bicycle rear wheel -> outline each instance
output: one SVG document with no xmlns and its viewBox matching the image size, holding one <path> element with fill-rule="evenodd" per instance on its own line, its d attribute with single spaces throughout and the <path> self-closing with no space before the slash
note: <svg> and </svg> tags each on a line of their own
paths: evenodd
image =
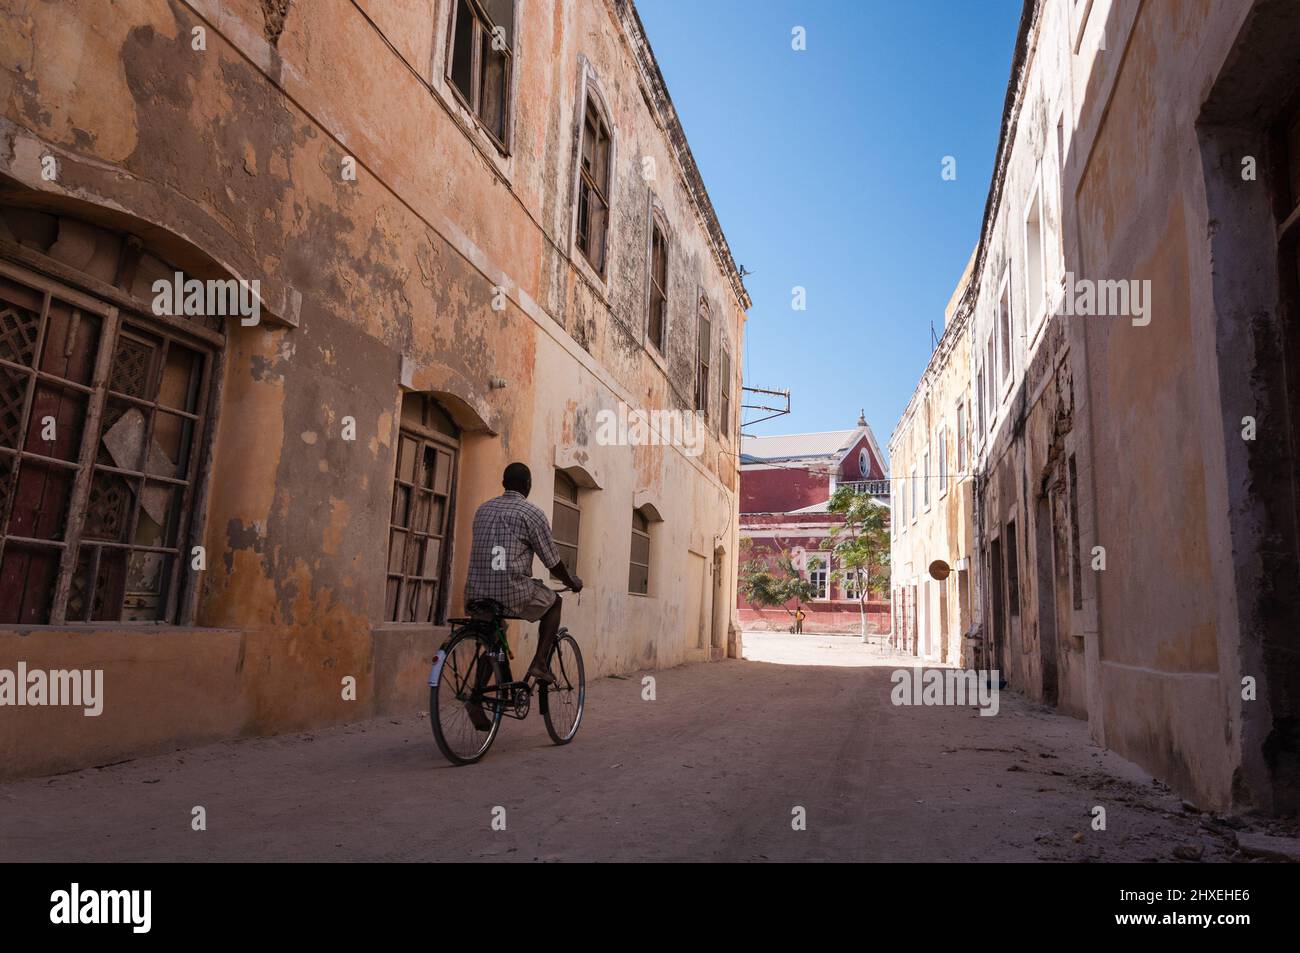
<svg viewBox="0 0 1300 953">
<path fill-rule="evenodd" d="M 448 645 L 437 683 L 430 686 L 430 719 L 435 740 L 443 755 L 454 765 L 473 764 L 485 755 L 496 737 L 502 718 L 502 679 L 499 661 L 494 657 L 490 641 L 480 633 L 470 630 L 454 638 Z"/>
<path fill-rule="evenodd" d="M 576 734 L 582 719 L 585 703 L 585 674 L 581 652 L 576 640 L 564 629 L 560 629 L 548 659 L 548 667 L 556 682 L 554 686 L 541 685 L 539 705 L 548 733 L 556 745 L 568 744 Z"/>
</svg>

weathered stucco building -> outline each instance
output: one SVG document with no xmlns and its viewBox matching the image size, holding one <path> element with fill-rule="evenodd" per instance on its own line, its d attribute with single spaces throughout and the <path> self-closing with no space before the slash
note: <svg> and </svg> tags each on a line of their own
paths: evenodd
<svg viewBox="0 0 1300 953">
<path fill-rule="evenodd" d="M 891 529 L 891 644 L 927 660 L 955 664 L 974 664 L 965 639 L 975 622 L 972 507 L 974 486 L 970 442 L 970 339 L 966 315 L 952 313 L 970 277 L 969 267 L 946 309 L 945 330 L 889 443 L 894 507 Z"/>
<path fill-rule="evenodd" d="M 970 281 L 960 295 L 953 322 L 970 337 L 977 620 L 995 663 L 1016 688 L 1088 720 L 1094 737 L 1144 766 L 1204 806 L 1289 810 L 1300 800 L 1300 689 L 1297 509 L 1297 287 L 1300 185 L 1300 10 L 1284 0 L 1070 0 L 1028 0 L 1021 22 L 994 173 Z"/>
<path fill-rule="evenodd" d="M 565 599 L 564 620 L 583 644 L 589 676 L 737 653 L 735 613 L 739 356 L 748 299 L 631 1 L 515 3 L 510 0 L 135 0 L 0 4 L 0 527 L 0 668 L 104 670 L 104 713 L 52 707 L 0 708 L 0 774 L 43 773 L 211 739 L 272 732 L 425 706 L 427 662 L 460 607 L 474 508 L 499 492 L 503 465 L 521 459 L 533 469 L 533 501 L 553 515 L 557 538 L 588 589 Z M 155 281 L 257 281 L 257 314 L 160 313 Z M 649 409 L 675 411 L 689 439 L 659 440 L 634 427 L 609 440 L 601 417 Z M 516 624 L 512 637 L 527 652 L 536 627 Z"/>
</svg>

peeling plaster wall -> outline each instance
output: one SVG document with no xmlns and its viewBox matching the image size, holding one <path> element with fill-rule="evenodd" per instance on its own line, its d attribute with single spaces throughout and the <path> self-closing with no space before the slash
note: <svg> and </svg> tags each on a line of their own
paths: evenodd
<svg viewBox="0 0 1300 953">
<path fill-rule="evenodd" d="M 0 726 L 4 775 L 53 771 L 187 742 L 278 731 L 427 706 L 426 665 L 446 629 L 384 623 L 384 571 L 402 384 L 438 395 L 463 425 L 448 593 L 452 616 L 459 613 L 475 506 L 499 492 L 503 465 L 521 459 L 534 470 L 534 502 L 550 512 L 553 468 L 576 459 L 601 476 L 600 489 L 583 489 L 579 572 L 589 586 L 580 599 L 565 596 L 565 622 L 583 642 L 589 677 L 739 652 L 734 616 L 737 503 L 735 420 L 720 427 L 719 354 L 730 353 L 735 414 L 746 297 L 631 5 L 613 0 L 520 4 L 508 155 L 498 152 L 445 80 L 450 0 L 268 2 L 196 0 L 0 4 L 0 200 L 52 209 L 140 239 L 150 252 L 198 277 L 259 278 L 273 319 L 251 328 L 228 323 L 213 448 L 204 479 L 206 502 L 195 539 L 207 547 L 208 567 L 196 591 L 196 629 L 152 631 L 0 632 L 0 660 L 44 658 L 56 643 L 63 667 L 113 656 L 106 678 L 109 706 L 93 728 L 30 709 Z M 704 301 L 713 321 L 712 419 L 702 453 L 691 458 L 675 448 L 596 445 L 595 414 L 619 406 L 684 409 L 692 405 L 697 310 Z M 615 145 L 607 280 L 593 274 L 573 244 L 578 128 L 587 80 L 607 104 Z M 662 360 L 646 348 L 648 221 L 652 202 L 669 225 L 669 342 Z M 652 524 L 651 594 L 626 594 L 633 500 L 649 501 L 664 518 Z M 697 647 L 700 620 L 685 619 L 687 586 L 711 593 L 706 644 Z M 149 660 L 162 656 L 188 692 L 157 686 Z M 536 627 L 513 624 L 512 639 L 529 652 Z M 40 178 L 40 156 L 58 156 L 58 180 Z M 358 702 L 340 700 L 342 676 L 358 678 Z M 357 440 L 340 440 L 344 416 L 356 419 Z M 190 649 L 207 659 L 194 681 Z M 643 157 L 654 158 L 655 179 L 643 178 Z M 355 160 L 356 181 L 343 178 L 344 160 Z"/>
<path fill-rule="evenodd" d="M 997 388 L 988 438 L 980 445 L 975 534 L 983 556 L 980 601 L 985 627 L 992 625 L 991 541 L 1016 519 L 1021 611 L 1007 622 L 1001 650 L 1012 686 L 1087 718 L 1095 739 L 1137 761 L 1192 800 L 1211 807 L 1284 807 L 1295 798 L 1292 713 L 1298 669 L 1280 648 L 1293 634 L 1294 601 L 1274 599 L 1260 571 L 1278 545 L 1276 515 L 1259 501 L 1278 460 L 1237 445 L 1236 423 L 1249 408 L 1264 414 L 1276 399 L 1267 362 L 1277 303 L 1267 205 L 1232 179 L 1243 153 L 1263 151 L 1260 132 L 1300 73 L 1283 35 L 1295 12 L 1274 1 L 1107 0 L 1089 5 L 1086 21 L 1062 4 L 1028 3 L 972 292 L 968 297 L 975 371 L 986 362 L 1004 272 L 1012 276 L 1013 326 L 1010 382 Z M 1128 316 L 1060 316 L 1061 274 L 1087 280 L 1150 280 L 1149 325 L 1135 326 Z M 1025 208 L 1036 185 L 1053 200 L 1043 210 L 1057 244 L 1046 259 L 1056 315 L 1039 324 L 1024 304 Z M 1242 702 L 1239 681 L 1247 672 L 1261 676 L 1260 701 Z M 1043 638 L 1055 623 L 1057 676 L 1053 685 Z M 1069 530 L 1071 489 L 1078 494 L 1078 537 Z M 1082 562 L 1079 581 L 1070 581 L 1072 558 Z M 1220 81 L 1233 61 L 1252 63 Z"/>
<path fill-rule="evenodd" d="M 915 644 L 905 646 L 927 660 L 954 664 L 971 662 L 963 653 L 962 634 L 972 626 L 974 604 L 964 605 L 959 594 L 959 567 L 971 572 L 973 487 L 969 435 L 973 430 L 967 409 L 967 464 L 964 471 L 958 469 L 957 404 L 969 400 L 970 340 L 964 323 L 947 329 L 921 383 L 895 429 L 889 447 L 893 512 L 891 523 L 891 582 L 895 607 L 899 605 L 902 588 L 916 586 Z M 947 489 L 940 488 L 938 457 L 940 440 L 947 438 Z M 929 566 L 938 559 L 948 564 L 951 572 L 944 583 L 929 576 Z M 900 512 L 900 487 L 907 486 L 906 512 Z M 911 520 L 912 494 L 916 494 L 916 520 Z M 924 503 L 924 489 L 928 477 L 930 505 Z M 927 473 L 925 452 L 930 454 Z"/>
</svg>

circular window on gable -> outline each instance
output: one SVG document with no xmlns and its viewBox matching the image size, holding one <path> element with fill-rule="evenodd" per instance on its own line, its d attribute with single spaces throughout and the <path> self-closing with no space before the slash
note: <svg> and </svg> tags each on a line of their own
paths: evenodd
<svg viewBox="0 0 1300 953">
<path fill-rule="evenodd" d="M 864 448 L 860 450 L 858 458 L 859 470 L 862 477 L 865 478 L 869 475 L 869 458 L 866 450 Z"/>
</svg>

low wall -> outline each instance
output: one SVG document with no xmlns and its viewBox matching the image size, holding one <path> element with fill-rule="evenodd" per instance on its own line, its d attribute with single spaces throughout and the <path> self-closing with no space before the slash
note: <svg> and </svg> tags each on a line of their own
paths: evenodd
<svg viewBox="0 0 1300 953">
<path fill-rule="evenodd" d="M 277 629 L 242 630 L 213 628 L 120 626 L 103 628 L 0 630 L 0 692 L 27 687 L 12 684 L 22 662 L 28 673 L 79 670 L 102 672 L 101 713 L 87 716 L 85 705 L 17 705 L 7 696 L 0 708 L 0 779 L 56 773 L 238 737 L 259 736 L 368 718 L 383 714 L 408 714 L 428 708 L 427 676 L 430 659 L 448 631 L 441 627 L 384 627 L 349 634 L 347 641 L 360 641 L 367 664 L 349 666 L 301 665 L 295 636 Z M 344 677 L 355 678 L 354 698 L 345 697 Z"/>
</svg>

